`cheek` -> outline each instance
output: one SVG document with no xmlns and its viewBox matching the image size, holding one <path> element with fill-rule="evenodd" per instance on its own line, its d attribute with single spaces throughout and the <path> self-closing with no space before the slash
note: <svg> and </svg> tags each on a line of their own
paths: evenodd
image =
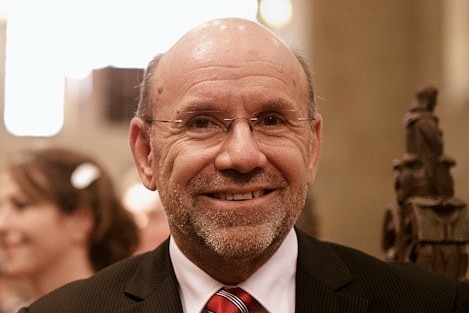
<svg viewBox="0 0 469 313">
<path fill-rule="evenodd" d="M 189 183 L 192 178 L 209 166 L 214 163 L 217 147 L 205 147 L 195 146 L 187 142 L 177 142 L 171 145 L 167 145 L 160 150 L 161 152 L 158 156 L 159 161 L 158 166 L 158 186 L 170 185 L 174 187 L 179 186 L 185 187 Z"/>
<path fill-rule="evenodd" d="M 56 227 L 57 222 L 55 221 L 56 217 L 55 213 L 48 210 L 38 209 L 29 209 L 20 214 L 16 218 L 16 226 L 24 231 L 26 235 L 27 235 L 33 238 L 41 238 L 47 235 L 52 230 Z"/>
<path fill-rule="evenodd" d="M 68 233 L 66 224 L 62 222 L 56 213 L 49 212 L 51 213 L 46 216 L 43 213 L 41 216 L 37 216 L 33 223 L 32 221 L 30 224 L 34 224 L 31 228 L 31 233 L 35 236 L 36 241 L 44 245 L 52 246 L 68 239 L 66 235 Z"/>
<path fill-rule="evenodd" d="M 65 235 L 68 229 L 65 217 L 54 204 L 44 204 L 44 205 L 24 212 L 22 218 L 30 233 L 34 235 L 37 239 L 42 241 L 49 240 L 52 242 L 60 242 L 66 239 Z M 44 240 L 41 238 L 49 238 Z M 61 235 L 57 236 L 59 232 Z"/>
<path fill-rule="evenodd" d="M 304 146 L 299 145 L 292 141 L 291 144 L 280 147 L 264 147 L 263 150 L 271 165 L 277 169 L 291 184 L 295 183 L 301 185 L 306 183 L 308 179 L 308 164 L 309 154 L 304 150 Z"/>
<path fill-rule="evenodd" d="M 178 186 L 185 188 L 193 178 L 203 171 L 211 170 L 215 171 L 215 160 L 217 156 L 221 151 L 219 145 L 212 146 L 199 143 L 196 144 L 183 140 L 176 140 L 168 141 L 163 145 L 155 144 L 153 148 L 155 158 L 156 162 L 157 182 L 158 188 L 175 188 Z M 310 154 L 306 149 L 308 140 L 298 134 L 289 137 L 282 141 L 280 146 L 267 143 L 259 144 L 259 148 L 266 156 L 270 165 L 274 167 L 278 171 L 290 182 L 299 184 L 303 184 L 307 182 L 308 169 Z"/>
</svg>

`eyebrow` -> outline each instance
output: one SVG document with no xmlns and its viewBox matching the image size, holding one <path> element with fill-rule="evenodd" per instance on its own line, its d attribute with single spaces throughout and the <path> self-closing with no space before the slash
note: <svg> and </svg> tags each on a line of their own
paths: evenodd
<svg viewBox="0 0 469 313">
<path fill-rule="evenodd" d="M 266 107 L 278 109 L 298 109 L 295 107 L 295 103 L 287 100 L 283 98 L 278 98 L 271 100 L 267 101 L 264 105 Z"/>
<path fill-rule="evenodd" d="M 257 107 L 256 111 L 267 111 L 271 110 L 274 111 L 279 110 L 277 111 L 288 110 L 294 110 L 299 111 L 302 109 L 301 106 L 299 106 L 294 102 L 284 98 L 277 98 L 273 99 L 270 99 L 264 102 L 260 102 L 258 107 Z"/>
<path fill-rule="evenodd" d="M 224 111 L 219 109 L 214 106 L 216 105 L 208 102 L 201 102 L 199 103 L 193 103 L 188 105 L 181 108 L 176 111 L 176 114 L 180 114 L 190 112 L 222 112 Z"/>
<path fill-rule="evenodd" d="M 301 109 L 295 103 L 284 98 L 275 98 L 273 99 L 267 99 L 266 101 L 262 100 L 254 104 L 254 111 L 282 110 L 297 110 Z M 228 112 L 228 109 L 222 108 L 217 107 L 215 103 L 203 101 L 191 103 L 183 107 L 178 109 L 176 112 L 177 115 L 189 112 L 218 112 L 222 113 L 224 112 Z"/>
</svg>

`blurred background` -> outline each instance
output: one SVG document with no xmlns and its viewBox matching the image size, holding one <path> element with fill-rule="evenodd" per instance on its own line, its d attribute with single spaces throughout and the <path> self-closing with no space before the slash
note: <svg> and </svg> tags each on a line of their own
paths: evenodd
<svg viewBox="0 0 469 313">
<path fill-rule="evenodd" d="M 322 159 L 316 182 L 311 190 L 320 238 L 352 246 L 383 259 L 383 253 L 380 248 L 383 217 L 386 206 L 395 201 L 392 161 L 404 153 L 405 131 L 402 119 L 419 88 L 432 84 L 440 90 L 436 111 L 443 133 L 445 153 L 455 158 L 457 163 L 452 172 L 455 184 L 455 196 L 469 201 L 469 2 L 465 0 L 428 1 L 414 0 L 377 1 L 369 0 L 341 1 L 319 0 L 216 0 L 182 1 L 178 0 L 3 0 L 0 4 L 0 165 L 9 154 L 21 147 L 47 140 L 78 148 L 95 156 L 108 165 L 124 195 L 133 171 L 133 164 L 127 141 L 128 123 L 136 107 L 139 86 L 143 69 L 152 56 L 167 49 L 185 31 L 205 20 L 225 16 L 244 17 L 265 24 L 309 60 L 313 70 L 319 107 L 324 119 L 324 141 Z"/>
</svg>

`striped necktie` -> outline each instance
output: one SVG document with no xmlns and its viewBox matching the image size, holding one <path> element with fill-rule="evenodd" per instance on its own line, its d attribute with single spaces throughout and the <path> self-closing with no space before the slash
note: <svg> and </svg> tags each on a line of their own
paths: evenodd
<svg viewBox="0 0 469 313">
<path fill-rule="evenodd" d="M 257 313 L 266 312 L 263 308 L 257 301 L 257 300 L 248 293 L 241 289 L 242 288 L 236 287 L 238 288 L 221 289 L 211 297 L 203 311 L 203 313 Z"/>
</svg>

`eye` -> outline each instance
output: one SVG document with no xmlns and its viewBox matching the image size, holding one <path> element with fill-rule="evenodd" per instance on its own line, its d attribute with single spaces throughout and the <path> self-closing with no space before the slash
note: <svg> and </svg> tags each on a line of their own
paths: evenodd
<svg viewBox="0 0 469 313">
<path fill-rule="evenodd" d="M 189 117 L 185 125 L 188 131 L 201 132 L 208 132 L 218 130 L 224 125 L 218 119 L 211 115 L 203 114 L 200 114 Z"/>
<path fill-rule="evenodd" d="M 265 126 L 269 127 L 278 126 L 282 126 L 288 123 L 287 119 L 281 114 L 277 112 L 262 112 L 255 118 L 257 118 L 256 125 L 259 126 Z"/>
<path fill-rule="evenodd" d="M 13 205 L 17 211 L 23 211 L 27 209 L 33 205 L 33 204 L 31 201 L 19 199 L 14 199 L 13 201 Z"/>
</svg>

